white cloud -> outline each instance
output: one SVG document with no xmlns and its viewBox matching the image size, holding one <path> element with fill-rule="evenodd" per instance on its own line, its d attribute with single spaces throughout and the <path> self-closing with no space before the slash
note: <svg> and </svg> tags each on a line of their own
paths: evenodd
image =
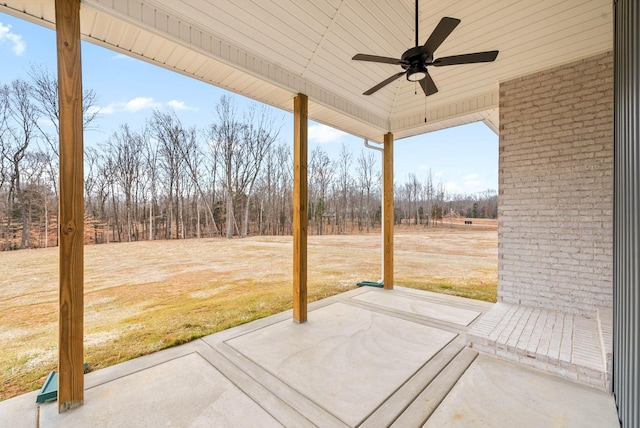
<svg viewBox="0 0 640 428">
<path fill-rule="evenodd" d="M 470 174 L 463 177 L 464 180 L 474 180 L 478 178 L 480 176 L 477 174 Z"/>
<path fill-rule="evenodd" d="M 114 102 L 104 106 L 92 106 L 88 109 L 88 113 L 92 114 L 95 113 L 107 115 L 122 112 L 135 113 L 145 109 L 155 108 L 159 108 L 164 105 L 150 97 L 136 97 L 124 102 Z M 196 110 L 196 109 L 187 105 L 184 101 L 175 100 L 171 100 L 166 103 L 166 106 L 179 110 Z"/>
<path fill-rule="evenodd" d="M 91 115 L 92 114 L 102 114 L 109 115 L 115 113 L 116 109 L 115 105 L 116 104 L 112 103 L 104 107 L 96 106 L 92 106 L 87 109 L 87 113 Z"/>
<path fill-rule="evenodd" d="M 137 97 L 125 102 L 114 102 L 104 106 L 91 106 L 88 110 L 89 114 L 97 113 L 107 115 L 122 112 L 135 113 L 141 110 L 151 108 L 157 108 L 161 107 L 161 104 L 148 97 Z"/>
<path fill-rule="evenodd" d="M 124 104 L 123 109 L 125 111 L 134 113 L 147 108 L 159 107 L 159 103 L 154 102 L 153 98 L 143 97 L 137 97 L 132 99 Z"/>
<path fill-rule="evenodd" d="M 347 135 L 343 132 L 330 127 L 325 125 L 320 124 L 318 125 L 313 125 L 308 128 L 308 139 L 319 144 L 333 142 L 340 142 L 342 138 Z"/>
<path fill-rule="evenodd" d="M 468 180 L 464 182 L 465 186 L 472 187 L 477 187 L 483 182 L 476 180 Z"/>
<path fill-rule="evenodd" d="M 7 40 L 12 44 L 12 49 L 15 55 L 20 56 L 25 52 L 26 48 L 26 44 L 22 38 L 22 36 L 12 32 L 11 29 L 11 25 L 3 25 L 0 21 L 0 44 Z"/>
<path fill-rule="evenodd" d="M 119 53 L 118 53 L 114 55 L 110 58 L 117 60 L 133 60 L 133 58 L 129 56 Z"/>
<path fill-rule="evenodd" d="M 444 186 L 447 192 L 452 193 L 457 191 L 461 188 L 459 186 L 456 182 L 450 181 L 452 182 L 448 182 L 444 183 Z"/>
<path fill-rule="evenodd" d="M 168 107 L 170 107 L 177 110 L 196 110 L 195 108 L 187 106 L 184 101 L 175 100 L 171 100 L 166 103 Z"/>
</svg>

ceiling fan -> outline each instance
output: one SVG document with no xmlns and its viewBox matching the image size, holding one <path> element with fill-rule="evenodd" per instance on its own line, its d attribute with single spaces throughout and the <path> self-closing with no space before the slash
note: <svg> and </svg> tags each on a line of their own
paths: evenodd
<svg viewBox="0 0 640 428">
<path fill-rule="evenodd" d="M 393 75 L 364 92 L 363 95 L 371 95 L 405 74 L 408 81 L 419 82 L 426 96 L 439 92 L 426 67 L 431 66 L 436 67 L 463 64 L 490 62 L 495 60 L 499 52 L 497 50 L 450 56 L 434 59 L 434 53 L 461 21 L 457 18 L 443 17 L 423 46 L 419 45 L 418 30 L 418 0 L 415 0 L 415 36 L 416 46 L 405 51 L 400 59 L 366 54 L 356 54 L 351 60 L 375 62 L 402 66 L 403 71 Z"/>
</svg>

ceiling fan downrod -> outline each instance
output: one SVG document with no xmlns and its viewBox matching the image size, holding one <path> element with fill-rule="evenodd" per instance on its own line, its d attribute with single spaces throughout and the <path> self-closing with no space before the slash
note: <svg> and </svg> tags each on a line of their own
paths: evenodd
<svg viewBox="0 0 640 428">
<path fill-rule="evenodd" d="M 419 44 L 418 24 L 419 20 L 418 15 L 418 1 L 420 0 L 416 0 L 415 3 L 415 44 L 416 48 Z"/>
</svg>

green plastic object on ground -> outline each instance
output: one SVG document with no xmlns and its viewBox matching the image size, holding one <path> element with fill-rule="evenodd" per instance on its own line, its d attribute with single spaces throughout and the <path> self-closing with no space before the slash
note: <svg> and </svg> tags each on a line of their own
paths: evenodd
<svg viewBox="0 0 640 428">
<path fill-rule="evenodd" d="M 36 403 L 42 403 L 57 400 L 58 380 L 58 373 L 52 370 L 49 374 L 36 398 Z M 88 370 L 88 364 L 84 362 L 84 371 Z"/>
<path fill-rule="evenodd" d="M 365 281 L 363 281 L 356 284 L 360 287 L 365 286 L 369 286 L 373 287 L 382 288 L 384 287 L 384 284 L 381 282 Z"/>
</svg>

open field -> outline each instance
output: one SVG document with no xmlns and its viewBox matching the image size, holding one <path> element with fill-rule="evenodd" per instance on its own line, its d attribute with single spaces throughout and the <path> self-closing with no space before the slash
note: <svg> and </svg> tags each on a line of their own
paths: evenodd
<svg viewBox="0 0 640 428">
<path fill-rule="evenodd" d="M 85 360 L 93 370 L 188 341 L 236 325 L 288 309 L 291 305 L 292 237 L 252 237 L 239 240 L 212 239 L 144 242 L 85 246 Z M 48 372 L 57 367 L 57 248 L 0 252 L 0 400 L 39 388 Z M 434 228 L 398 228 L 395 235 L 395 284 L 491 301 L 495 301 L 497 281 L 497 232 L 495 228 L 443 226 Z M 313 301 L 351 289 L 361 280 L 378 280 L 380 276 L 380 234 L 309 236 L 309 299 Z"/>
</svg>

